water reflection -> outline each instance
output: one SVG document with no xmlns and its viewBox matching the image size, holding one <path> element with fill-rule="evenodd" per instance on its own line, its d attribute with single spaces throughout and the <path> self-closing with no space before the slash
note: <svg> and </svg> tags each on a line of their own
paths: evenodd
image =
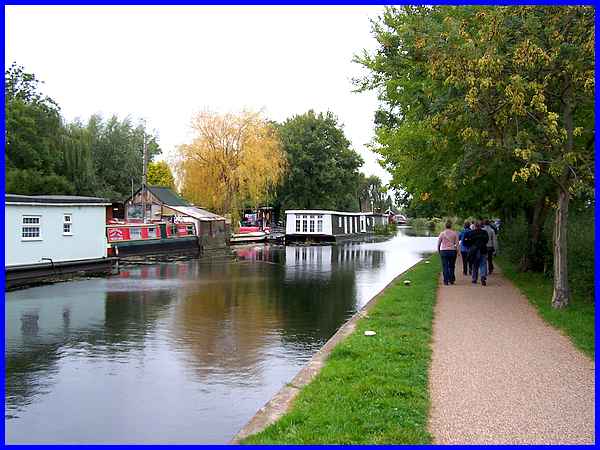
<svg viewBox="0 0 600 450">
<path fill-rule="evenodd" d="M 400 272 L 418 260 L 423 252 L 434 250 L 435 239 L 410 237 L 403 233 L 388 242 L 357 242 L 333 246 L 287 246 L 251 245 L 238 248 L 239 262 L 204 263 L 198 260 L 127 268 L 117 277 L 68 283 L 7 293 L 5 305 L 6 345 L 6 390 L 5 425 L 7 442 L 95 442 L 224 443 L 331 337 L 342 323 Z"/>
</svg>

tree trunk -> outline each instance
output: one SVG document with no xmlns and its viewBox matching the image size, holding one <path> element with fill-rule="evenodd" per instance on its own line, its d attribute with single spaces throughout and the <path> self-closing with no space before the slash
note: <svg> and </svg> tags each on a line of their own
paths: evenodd
<svg viewBox="0 0 600 450">
<path fill-rule="evenodd" d="M 558 184 L 558 199 L 555 219 L 553 251 L 554 261 L 554 288 L 552 302 L 553 308 L 563 308 L 567 306 L 570 300 L 570 293 L 568 279 L 567 244 L 567 236 L 568 210 L 570 195 L 568 188 L 568 183 L 570 174 L 567 167 Z M 573 150 L 574 140 L 573 105 L 571 96 L 572 94 L 572 86 L 568 74 L 565 74 L 565 81 L 567 85 L 563 99 L 563 109 L 564 125 L 566 132 L 565 154 L 569 153 Z"/>
<path fill-rule="evenodd" d="M 526 211 L 526 216 L 528 224 L 528 228 L 529 240 L 527 249 L 521 258 L 519 270 L 524 272 L 529 271 L 540 271 L 543 267 L 543 248 L 541 248 L 543 244 L 542 235 L 548 209 L 546 205 L 545 196 L 541 196 L 536 202 L 534 207 Z"/>
<path fill-rule="evenodd" d="M 560 187 L 558 190 L 558 205 L 556 211 L 554 233 L 554 288 L 552 302 L 553 308 L 563 308 L 567 306 L 570 300 L 570 293 L 568 279 L 567 252 L 567 230 L 569 197 L 569 193 Z"/>
</svg>

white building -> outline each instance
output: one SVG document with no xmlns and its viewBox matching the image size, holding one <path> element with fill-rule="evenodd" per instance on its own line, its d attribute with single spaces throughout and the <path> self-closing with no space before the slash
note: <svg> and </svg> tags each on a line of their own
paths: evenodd
<svg viewBox="0 0 600 450">
<path fill-rule="evenodd" d="M 387 221 L 387 216 L 380 214 L 369 212 L 344 212 L 321 210 L 286 210 L 286 241 L 310 239 L 319 240 L 335 240 L 348 236 L 373 233 L 375 225 L 384 225 Z"/>
<path fill-rule="evenodd" d="M 105 231 L 106 215 L 106 207 L 112 204 L 105 199 L 90 197 L 64 196 L 27 196 L 7 194 L 5 198 L 5 269 L 29 265 L 44 265 L 65 262 L 87 262 L 107 257 L 107 243 Z"/>
</svg>

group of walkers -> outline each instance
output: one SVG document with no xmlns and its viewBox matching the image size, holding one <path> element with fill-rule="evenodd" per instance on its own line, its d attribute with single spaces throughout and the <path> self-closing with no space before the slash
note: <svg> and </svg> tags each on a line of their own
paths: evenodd
<svg viewBox="0 0 600 450">
<path fill-rule="evenodd" d="M 459 249 L 462 257 L 464 276 L 471 275 L 472 283 L 476 284 L 480 278 L 482 286 L 486 286 L 488 274 L 492 274 L 494 269 L 493 256 L 498 252 L 497 227 L 489 220 L 480 219 L 472 223 L 468 221 L 464 222 L 464 227 L 459 234 L 452 229 L 452 224 L 449 220 L 445 225 L 445 230 L 440 233 L 438 240 L 438 251 L 442 261 L 444 285 L 454 284 L 456 279 L 455 274 L 455 265 Z"/>
</svg>

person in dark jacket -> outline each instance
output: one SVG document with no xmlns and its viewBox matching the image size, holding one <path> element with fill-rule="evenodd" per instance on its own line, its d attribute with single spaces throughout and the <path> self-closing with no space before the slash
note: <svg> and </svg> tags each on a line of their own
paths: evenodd
<svg viewBox="0 0 600 450">
<path fill-rule="evenodd" d="M 467 233 L 471 231 L 470 227 L 471 223 L 469 221 L 465 221 L 463 230 L 459 234 L 460 248 L 460 252 L 462 257 L 463 267 L 463 275 L 471 274 L 472 272 L 471 266 L 468 257 L 469 250 L 469 246 L 466 244 L 464 239 Z"/>
<path fill-rule="evenodd" d="M 465 243 L 470 246 L 469 255 L 469 260 L 471 261 L 472 273 L 472 283 L 476 284 L 479 275 L 481 279 L 481 284 L 485 287 L 487 279 L 487 243 L 489 239 L 488 233 L 482 228 L 483 224 L 481 220 L 475 223 L 475 229 L 465 235 Z"/>
</svg>

